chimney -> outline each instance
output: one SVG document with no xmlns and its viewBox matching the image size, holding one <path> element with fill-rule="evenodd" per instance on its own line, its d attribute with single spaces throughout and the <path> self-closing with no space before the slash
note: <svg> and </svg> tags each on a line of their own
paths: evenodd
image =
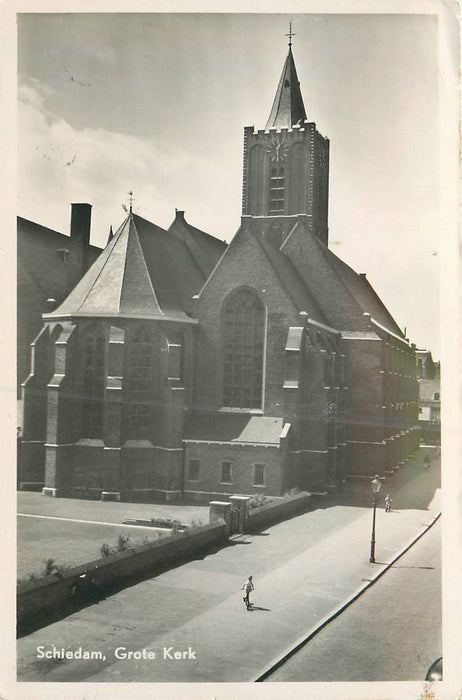
<svg viewBox="0 0 462 700">
<path fill-rule="evenodd" d="M 185 212 L 184 210 L 179 210 L 175 208 L 175 220 L 184 220 L 184 216 Z"/>
<path fill-rule="evenodd" d="M 70 236 L 71 242 L 71 255 L 68 288 L 70 292 L 86 272 L 89 266 L 90 227 L 91 217 L 91 205 L 86 203 L 71 203 L 71 210 Z"/>
</svg>

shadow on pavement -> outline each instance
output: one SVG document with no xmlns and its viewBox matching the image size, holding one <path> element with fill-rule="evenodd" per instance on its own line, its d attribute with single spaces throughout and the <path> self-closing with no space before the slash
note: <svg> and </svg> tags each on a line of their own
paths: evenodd
<svg viewBox="0 0 462 700">
<path fill-rule="evenodd" d="M 412 509 L 427 510 L 434 497 L 437 489 L 441 488 L 440 457 L 436 456 L 434 451 L 422 448 L 414 455 L 395 474 L 387 475 L 383 483 L 377 502 L 378 509 L 384 506 L 384 498 L 389 493 L 392 499 L 392 510 L 396 515 L 399 510 Z M 362 507 L 369 508 L 372 504 L 372 495 L 369 478 L 358 480 L 347 480 L 344 491 L 330 494 L 323 498 L 317 497 L 313 499 L 313 508 L 322 509 L 340 505 Z M 430 458 L 430 468 L 426 469 L 423 460 L 427 453 Z"/>
<path fill-rule="evenodd" d="M 271 611 L 271 609 L 269 609 L 251 604 L 251 609 L 257 611 Z"/>
</svg>

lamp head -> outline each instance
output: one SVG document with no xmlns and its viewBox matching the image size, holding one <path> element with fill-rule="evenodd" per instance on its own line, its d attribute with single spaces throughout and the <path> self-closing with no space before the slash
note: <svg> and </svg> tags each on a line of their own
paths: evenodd
<svg viewBox="0 0 462 700">
<path fill-rule="evenodd" d="M 371 480 L 371 484 L 372 490 L 374 494 L 378 494 L 381 488 L 382 484 L 382 483 L 378 475 L 375 475 L 374 479 Z"/>
</svg>

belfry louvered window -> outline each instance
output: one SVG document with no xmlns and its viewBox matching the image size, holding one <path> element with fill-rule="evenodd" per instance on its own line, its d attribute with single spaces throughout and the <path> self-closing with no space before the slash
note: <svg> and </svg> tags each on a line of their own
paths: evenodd
<svg viewBox="0 0 462 700">
<path fill-rule="evenodd" d="M 264 345 L 264 308 L 257 296 L 248 290 L 242 289 L 235 292 L 226 303 L 224 310 L 223 326 L 224 344 L 224 367 L 223 406 L 245 408 L 261 408 L 262 404 L 263 363 Z"/>
<path fill-rule="evenodd" d="M 127 403 L 127 426 L 127 439 L 148 439 L 151 425 L 152 386 L 153 372 L 153 347 L 151 335 L 148 329 L 142 328 L 135 333 L 129 345 L 129 353 L 126 377 L 125 392 Z"/>
<path fill-rule="evenodd" d="M 82 388 L 83 398 L 82 433 L 84 438 L 102 438 L 103 424 L 103 416 L 105 381 L 105 352 L 106 340 L 103 332 L 91 331 L 85 336 L 83 358 L 83 375 Z"/>
<path fill-rule="evenodd" d="M 284 168 L 280 167 L 281 168 L 272 168 L 270 172 L 269 211 L 274 214 L 280 213 L 284 213 L 285 195 L 285 173 Z"/>
</svg>

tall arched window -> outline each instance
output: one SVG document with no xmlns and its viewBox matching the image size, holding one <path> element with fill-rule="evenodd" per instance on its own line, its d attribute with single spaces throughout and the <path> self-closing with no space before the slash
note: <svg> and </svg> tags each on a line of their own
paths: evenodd
<svg viewBox="0 0 462 700">
<path fill-rule="evenodd" d="M 249 290 L 241 289 L 233 294 L 225 304 L 223 320 L 224 355 L 223 405 L 227 406 L 243 408 L 261 408 L 262 404 L 263 363 L 264 341 L 264 308 L 257 296 Z"/>
<path fill-rule="evenodd" d="M 125 394 L 127 402 L 126 415 L 126 434 L 128 439 L 149 439 L 150 434 L 152 411 L 153 363 L 153 345 L 150 331 L 146 328 L 140 328 L 135 332 L 129 345 L 129 349 L 125 383 Z"/>
<path fill-rule="evenodd" d="M 278 168 L 272 168 L 270 174 L 269 210 L 270 214 L 284 213 L 285 193 L 285 172 L 283 167 Z"/>
<path fill-rule="evenodd" d="M 83 375 L 82 382 L 83 410 L 82 433 L 84 438 L 102 438 L 103 426 L 103 416 L 105 381 L 105 353 L 106 339 L 103 331 L 95 329 L 88 332 L 85 337 L 83 356 Z"/>
</svg>

